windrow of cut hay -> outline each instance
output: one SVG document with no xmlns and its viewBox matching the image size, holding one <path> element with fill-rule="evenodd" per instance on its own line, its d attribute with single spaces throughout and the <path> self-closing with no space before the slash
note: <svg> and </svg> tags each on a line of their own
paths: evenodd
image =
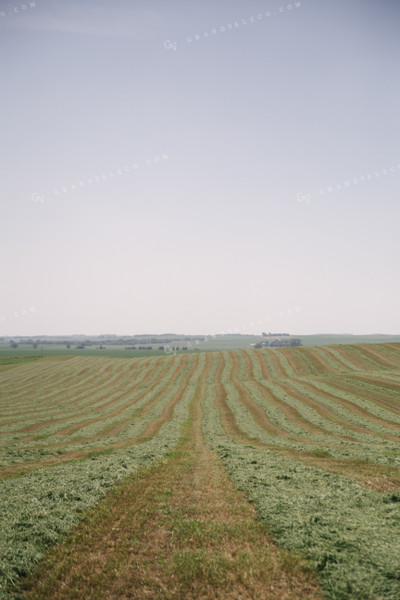
<svg viewBox="0 0 400 600">
<path fill-rule="evenodd" d="M 367 345 L 269 349 L 130 359 L 82 357 L 59 361 L 37 360 L 0 373 L 0 476 L 0 525 L 3 535 L 0 545 L 0 598 L 7 597 L 9 586 L 32 568 L 50 545 L 77 523 L 89 506 L 93 506 L 116 482 L 161 459 L 176 444 L 193 395 L 201 382 L 205 434 L 210 445 L 217 450 L 236 484 L 250 496 L 262 518 L 287 548 L 301 552 L 318 572 L 328 598 L 399 598 L 400 484 L 400 344 L 380 344 L 371 348 Z"/>
<path fill-rule="evenodd" d="M 74 526 L 82 517 L 87 509 L 97 503 L 102 496 L 121 479 L 136 472 L 140 468 L 161 460 L 177 444 L 182 424 L 187 417 L 188 406 L 205 365 L 205 355 L 167 358 L 153 362 L 156 374 L 163 373 L 166 377 L 161 380 L 156 375 L 152 384 L 146 383 L 148 394 L 153 401 L 150 407 L 137 419 L 136 430 L 131 432 L 132 436 L 125 439 L 112 438 L 115 442 L 108 446 L 102 440 L 102 452 L 87 452 L 78 460 L 70 460 L 64 464 L 60 462 L 64 454 L 63 442 L 61 441 L 57 463 L 46 467 L 37 460 L 34 469 L 27 473 L 20 471 L 16 477 L 3 479 L 0 484 L 0 527 L 2 531 L 0 546 L 0 598 L 7 598 L 14 583 L 38 562 L 46 549 Z M 122 366 L 118 360 L 111 360 L 108 365 L 111 383 L 110 394 L 115 384 L 112 362 L 119 375 L 127 367 L 129 372 L 134 363 Z M 32 464 L 32 450 L 23 447 L 23 442 L 20 449 L 23 455 L 21 466 Z M 74 384 L 74 378 L 67 377 L 64 381 Z M 28 379 L 34 388 L 35 377 Z M 149 361 L 136 359 L 145 366 Z M 93 361 L 90 368 L 97 368 Z M 40 378 L 40 369 L 35 375 Z M 143 393 L 138 387 L 136 393 Z M 27 391 L 27 406 L 29 396 Z"/>
<path fill-rule="evenodd" d="M 257 507 L 260 517 L 266 522 L 282 544 L 305 555 L 319 575 L 327 597 L 364 600 L 380 598 L 397 599 L 400 595 L 400 456 L 399 445 L 381 432 L 400 432 L 398 421 L 390 421 L 390 411 L 385 411 L 385 421 L 378 423 L 375 419 L 375 405 L 364 400 L 361 413 L 354 409 L 363 398 L 348 394 L 345 402 L 335 403 L 331 393 L 319 388 L 319 376 L 328 380 L 344 374 L 342 369 L 290 379 L 285 361 L 280 362 L 287 372 L 285 378 L 276 364 L 279 353 L 271 360 L 272 349 L 257 353 L 227 353 L 213 357 L 204 404 L 205 434 L 211 446 L 216 449 L 239 489 L 245 491 Z M 280 401 L 289 405 L 296 401 L 296 410 L 302 410 L 308 422 L 313 422 L 312 408 L 307 400 L 316 401 L 323 411 L 315 412 L 320 418 L 318 435 L 309 434 L 309 441 L 303 444 L 298 436 L 301 430 L 306 431 L 307 425 L 292 412 L 279 407 L 277 385 L 286 392 Z M 368 376 L 379 373 L 379 389 L 384 394 L 386 377 L 391 378 L 394 373 L 386 361 L 377 361 L 375 369 L 365 360 L 364 371 Z M 285 431 L 285 436 L 280 436 L 260 418 L 249 399 L 264 410 L 271 424 L 275 423 Z M 351 434 L 348 441 L 334 435 L 335 414 L 340 422 L 339 427 Z M 369 433 L 356 432 L 353 426 L 360 416 L 360 429 L 368 426 Z M 262 389 L 255 382 L 268 387 L 268 394 L 258 394 Z M 273 365 L 265 379 L 265 369 L 268 364 Z M 258 361 L 266 354 L 264 366 Z M 355 369 L 351 368 L 352 376 L 357 377 Z M 329 416 L 323 413 L 329 407 Z"/>
</svg>

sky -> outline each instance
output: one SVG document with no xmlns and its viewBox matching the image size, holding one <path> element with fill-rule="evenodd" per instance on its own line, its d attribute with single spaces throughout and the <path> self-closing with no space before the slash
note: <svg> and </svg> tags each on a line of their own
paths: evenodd
<svg viewBox="0 0 400 600">
<path fill-rule="evenodd" d="M 295 334 L 330 333 L 400 333 L 399 221 L 400 141 L 400 3 L 396 0 L 209 0 L 194 3 L 182 0 L 24 0 L 0 1 L 0 51 L 2 57 L 0 107 L 0 254 L 0 335 L 20 335 L 185 333 L 190 334 L 284 332 Z"/>
</svg>

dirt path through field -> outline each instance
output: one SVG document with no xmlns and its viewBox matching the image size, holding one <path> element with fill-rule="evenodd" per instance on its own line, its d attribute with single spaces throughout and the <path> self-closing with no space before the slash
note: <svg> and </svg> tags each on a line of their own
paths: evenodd
<svg viewBox="0 0 400 600">
<path fill-rule="evenodd" d="M 200 378 L 180 445 L 164 462 L 126 481 L 104 499 L 66 541 L 51 550 L 34 574 L 26 582 L 21 598 L 62 600 L 75 599 L 152 599 L 225 599 L 316 599 L 322 597 L 312 574 L 308 572 L 300 558 L 273 544 L 264 527 L 256 518 L 254 508 L 234 488 L 219 459 L 203 441 L 201 401 L 204 393 L 205 373 Z"/>
</svg>

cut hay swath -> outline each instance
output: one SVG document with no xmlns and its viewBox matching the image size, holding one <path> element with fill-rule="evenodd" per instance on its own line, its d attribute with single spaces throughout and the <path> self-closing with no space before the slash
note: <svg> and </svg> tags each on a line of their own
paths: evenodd
<svg viewBox="0 0 400 600">
<path fill-rule="evenodd" d="M 79 357 L 62 360 L 39 359 L 0 372 L 0 598 L 10 598 L 12 586 L 40 560 L 46 549 L 77 524 L 88 508 L 95 505 L 118 481 L 164 459 L 176 445 L 201 375 L 204 392 L 202 430 L 209 445 L 217 452 L 238 488 L 245 491 L 279 543 L 304 555 L 318 574 L 327 598 L 400 598 L 400 344 L 354 345 L 206 353 L 134 359 Z"/>
</svg>

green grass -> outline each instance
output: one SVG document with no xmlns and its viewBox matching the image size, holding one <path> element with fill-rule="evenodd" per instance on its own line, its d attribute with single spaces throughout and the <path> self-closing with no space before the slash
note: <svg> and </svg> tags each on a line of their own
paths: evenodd
<svg viewBox="0 0 400 600">
<path fill-rule="evenodd" d="M 25 362 L 29 362 L 32 361 L 37 360 L 41 357 L 40 356 L 36 356 L 21 354 L 23 355 L 17 356 L 0 356 L 0 366 L 6 365 L 21 364 Z"/>
<path fill-rule="evenodd" d="M 289 349 L 283 354 L 272 351 L 211 354 L 195 352 L 193 356 L 150 361 L 99 360 L 92 358 L 61 360 L 72 352 L 61 347 L 58 361 L 56 352 L 30 366 L 31 354 L 0 357 L 22 367 L 0 371 L 2 466 L 6 479 L 0 481 L 0 590 L 0 599 L 8 597 L 4 589 L 32 569 L 47 549 L 78 524 L 79 520 L 124 478 L 157 461 L 180 459 L 180 478 L 197 466 L 195 450 L 184 456 L 182 448 L 176 447 L 178 440 L 189 441 L 188 427 L 194 427 L 194 420 L 187 420 L 191 400 L 204 395 L 204 431 L 210 445 L 217 451 L 236 485 L 250 497 L 262 522 L 286 548 L 307 557 L 310 566 L 318 572 L 328 599 L 398 599 L 400 595 L 400 505 L 398 441 L 379 437 L 381 432 L 395 434 L 400 415 L 388 409 L 398 407 L 399 347 L 383 348 L 374 367 L 373 357 L 349 346 L 343 356 L 350 357 L 336 373 L 333 359 L 325 370 L 321 363 L 316 376 L 304 362 L 298 361 L 300 375 L 296 377 L 290 359 L 299 355 Z M 174 503 L 170 488 L 166 485 L 154 488 L 174 542 L 173 573 L 181 573 L 183 586 L 198 578 L 213 586 L 234 564 L 222 553 L 203 553 L 207 539 L 226 549 L 226 526 L 216 518 L 210 520 L 206 501 L 194 514 L 191 506 Z M 323 396 L 326 382 L 360 382 L 356 392 L 329 389 L 336 397 Z M 150 439 L 152 422 L 158 423 L 175 394 L 180 399 L 155 437 Z M 221 423 L 220 391 L 225 401 L 224 427 L 232 414 L 239 433 L 226 432 Z M 280 432 L 263 428 L 253 408 L 259 407 Z M 340 403 L 341 396 L 366 410 L 368 415 L 357 415 Z M 65 456 L 72 462 L 49 466 L 70 450 L 86 452 L 84 458 Z M 243 530 L 236 524 L 230 530 L 238 540 L 251 540 L 251 529 Z M 143 443 L 119 451 L 111 446 L 125 440 L 139 442 Z M 366 425 L 372 430 L 368 435 L 346 428 L 355 424 Z M 385 398 L 386 405 L 378 406 L 367 398 L 367 393 Z M 120 422 L 129 426 L 110 437 L 107 430 Z M 392 429 L 373 421 L 374 414 L 386 418 Z M 318 401 L 318 408 L 332 411 L 330 418 L 306 403 Z M 305 423 L 319 425 L 316 433 L 302 429 Z M 363 360 L 355 372 L 350 358 Z M 266 355 L 265 374 L 258 357 Z M 309 349 L 302 349 L 307 360 L 313 356 Z M 336 434 L 350 434 L 351 439 L 339 439 Z M 284 372 L 276 368 L 275 359 L 279 360 Z M 393 364 L 383 362 L 385 356 L 393 359 Z M 298 411 L 286 414 L 281 407 Z M 370 374 L 372 383 L 362 377 Z M 115 347 L 126 358 L 123 348 Z M 75 351 L 81 358 L 86 351 Z M 103 359 L 105 351 L 96 351 Z"/>
</svg>

